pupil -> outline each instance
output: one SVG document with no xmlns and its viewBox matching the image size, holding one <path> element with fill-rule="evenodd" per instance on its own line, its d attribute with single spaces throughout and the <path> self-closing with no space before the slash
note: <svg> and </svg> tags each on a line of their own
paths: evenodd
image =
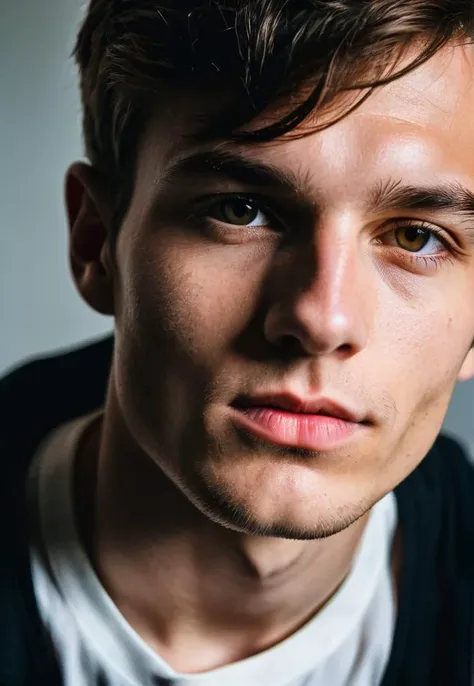
<svg viewBox="0 0 474 686">
<path fill-rule="evenodd" d="M 424 248 L 429 241 L 430 237 L 430 232 L 418 227 L 407 226 L 397 230 L 397 241 L 400 247 L 416 252 Z"/>
<path fill-rule="evenodd" d="M 406 237 L 409 242 L 414 242 L 418 240 L 423 237 L 422 232 L 416 227 L 407 227 L 405 230 Z"/>
<path fill-rule="evenodd" d="M 247 214 L 252 213 L 252 208 L 248 202 L 242 201 L 235 201 L 232 209 L 232 213 L 240 219 L 244 218 Z"/>
<path fill-rule="evenodd" d="M 253 221 L 258 215 L 258 209 L 250 202 L 243 199 L 226 200 L 221 207 L 221 212 L 224 218 L 224 220 L 232 224 L 244 225 Z"/>
</svg>

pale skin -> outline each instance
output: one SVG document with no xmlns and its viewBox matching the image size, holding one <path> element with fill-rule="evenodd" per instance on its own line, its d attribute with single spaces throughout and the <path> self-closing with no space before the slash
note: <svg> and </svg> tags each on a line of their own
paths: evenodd
<svg viewBox="0 0 474 686">
<path fill-rule="evenodd" d="M 95 310 L 115 315 L 116 347 L 104 418 L 86 438 L 78 459 L 78 516 L 85 543 L 104 586 L 133 627 L 175 668 L 186 673 L 208 670 L 257 653 L 292 633 L 323 605 L 346 576 L 372 506 L 399 483 L 422 461 L 439 432 L 456 381 L 473 376 L 474 302 L 474 213 L 453 205 L 435 208 L 386 191 L 404 186 L 423 190 L 444 184 L 465 201 L 474 190 L 474 60 L 472 48 L 449 47 L 413 73 L 378 91 L 355 112 L 334 126 L 299 140 L 231 148 L 219 142 L 192 147 L 186 135 L 194 114 L 177 106 L 169 120 L 152 122 L 140 147 L 134 193 L 112 254 L 109 238 L 111 204 L 89 167 L 78 163 L 69 170 L 67 187 L 73 273 L 82 296 Z M 258 441 L 246 441 L 233 429 L 228 408 L 237 394 L 289 387 L 307 396 L 323 394 L 356 408 L 364 418 L 364 429 L 337 449 L 317 454 L 295 454 Z M 198 151 L 227 150 L 282 173 L 293 187 L 270 180 L 259 186 L 222 175 L 182 169 L 169 181 L 170 166 Z M 206 225 L 189 219 L 201 197 L 220 193 L 265 197 L 265 208 L 246 226 L 228 224 L 208 206 Z M 427 244 L 413 251 L 409 229 L 420 227 Z"/>
</svg>

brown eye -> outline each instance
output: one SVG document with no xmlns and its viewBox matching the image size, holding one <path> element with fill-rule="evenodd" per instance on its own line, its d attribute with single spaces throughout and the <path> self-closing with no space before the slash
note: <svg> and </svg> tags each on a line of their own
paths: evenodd
<svg viewBox="0 0 474 686">
<path fill-rule="evenodd" d="M 426 246 L 432 237 L 432 233 L 420 227 L 414 226 L 408 226 L 404 227 L 401 227 L 395 230 L 395 236 L 398 247 L 411 252 L 418 252 Z"/>
<path fill-rule="evenodd" d="M 208 211 L 209 216 L 222 222 L 233 225 L 242 226 L 259 226 L 266 225 L 268 221 L 265 216 L 254 202 L 249 199 L 237 197 L 235 198 L 227 198 L 220 200 L 211 206 Z"/>
</svg>

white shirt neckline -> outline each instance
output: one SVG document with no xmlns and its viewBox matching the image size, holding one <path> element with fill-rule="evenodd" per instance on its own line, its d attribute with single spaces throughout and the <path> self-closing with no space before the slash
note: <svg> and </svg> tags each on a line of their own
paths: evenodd
<svg viewBox="0 0 474 686">
<path fill-rule="evenodd" d="M 268 650 L 236 663 L 201 674 L 180 674 L 174 671 L 131 627 L 107 594 L 95 573 L 81 545 L 76 528 L 73 501 L 73 471 L 76 446 L 84 431 L 98 415 L 94 414 L 60 428 L 40 450 L 36 467 L 37 491 L 41 534 L 56 588 L 74 619 L 82 639 L 106 670 L 117 675 L 125 685 L 136 686 L 153 683 L 152 676 L 169 679 L 183 686 L 285 686 L 311 672 L 339 650 L 363 621 L 382 581 L 388 574 L 391 587 L 390 566 L 391 545 L 396 523 L 396 507 L 394 495 L 390 493 L 374 506 L 355 557 L 351 572 L 334 596 L 318 614 L 290 637 Z M 34 547 L 33 558 L 33 576 L 41 613 L 46 615 L 45 567 Z M 391 624 L 389 634 L 393 633 L 394 617 L 393 596 L 387 601 L 392 604 L 389 613 Z M 387 660 L 390 644 L 385 649 Z"/>
</svg>

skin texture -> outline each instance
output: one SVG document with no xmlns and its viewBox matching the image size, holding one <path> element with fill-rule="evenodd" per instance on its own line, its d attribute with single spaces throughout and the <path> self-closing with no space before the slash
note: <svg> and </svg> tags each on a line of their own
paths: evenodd
<svg viewBox="0 0 474 686">
<path fill-rule="evenodd" d="M 292 632 L 320 607 L 345 577 L 371 507 L 403 480 L 425 456 L 441 427 L 455 383 L 472 375 L 474 326 L 474 214 L 452 209 L 418 208 L 393 197 L 401 186 L 424 188 L 442 183 L 474 192 L 473 55 L 471 47 L 449 47 L 413 73 L 378 91 L 356 112 L 322 132 L 262 145 L 233 146 L 221 141 L 193 146 L 187 137 L 196 114 L 191 106 L 170 108 L 169 117 L 152 122 L 140 146 L 134 194 L 112 253 L 109 237 L 111 204 L 90 168 L 75 164 L 68 173 L 67 188 L 73 273 L 81 294 L 94 309 L 115 315 L 116 347 L 104 422 L 83 450 L 87 471 L 80 471 L 79 513 L 94 511 L 93 521 L 83 527 L 85 540 L 106 588 L 135 628 L 177 668 L 191 672 L 224 664 L 261 650 Z M 335 449 L 317 453 L 291 451 L 242 435 L 232 422 L 230 405 L 238 395 L 288 390 L 309 398 L 323 395 L 354 409 L 365 422 L 361 430 Z M 227 151 L 274 168 L 292 179 L 293 188 L 273 183 L 255 186 L 210 173 L 169 174 L 171 166 L 200 150 Z M 198 199 L 215 193 L 259 194 L 266 207 L 250 229 L 205 216 Z M 411 251 L 407 225 L 440 232 L 417 252 Z M 392 202 L 375 203 L 392 190 Z"/>
</svg>

